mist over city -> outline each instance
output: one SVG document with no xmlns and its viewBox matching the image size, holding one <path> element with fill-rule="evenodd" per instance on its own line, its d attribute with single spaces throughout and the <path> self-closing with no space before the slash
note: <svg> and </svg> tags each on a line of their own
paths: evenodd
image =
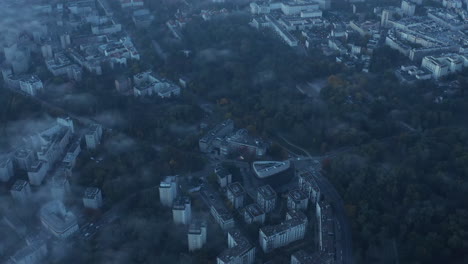
<svg viewBox="0 0 468 264">
<path fill-rule="evenodd" d="M 468 38 L 468 0 L 0 0 L 0 263 L 11 264 L 180 264 L 468 264 Z"/>
</svg>

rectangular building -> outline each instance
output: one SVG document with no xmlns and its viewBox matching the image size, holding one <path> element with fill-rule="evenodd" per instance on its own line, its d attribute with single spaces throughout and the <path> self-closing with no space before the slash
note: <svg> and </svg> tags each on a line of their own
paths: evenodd
<svg viewBox="0 0 468 264">
<path fill-rule="evenodd" d="M 191 203 L 190 198 L 185 196 L 181 196 L 175 200 L 172 208 L 173 218 L 174 223 L 179 224 L 187 225 L 190 223 L 191 219 Z"/>
<path fill-rule="evenodd" d="M 11 194 L 14 200 L 21 202 L 26 202 L 29 198 L 31 195 L 31 190 L 30 186 L 28 182 L 23 180 L 17 180 L 13 185 L 10 191 Z"/>
<path fill-rule="evenodd" d="M 287 205 L 288 209 L 291 210 L 307 210 L 309 198 L 307 197 L 306 193 L 301 190 L 297 189 L 295 189 L 288 192 Z"/>
<path fill-rule="evenodd" d="M 253 264 L 255 260 L 256 249 L 241 233 L 238 229 L 233 229 L 228 232 L 228 249 L 224 250 L 217 258 L 217 264 Z"/>
<path fill-rule="evenodd" d="M 239 182 L 234 182 L 236 183 L 232 183 L 227 186 L 227 196 L 233 207 L 237 209 L 243 207 L 245 192 L 245 191 L 243 187 Z"/>
<path fill-rule="evenodd" d="M 258 204 L 251 204 L 247 206 L 246 205 L 244 212 L 244 218 L 245 222 L 249 224 L 253 223 L 257 223 L 262 224 L 265 222 L 265 213 L 262 209 Z"/>
<path fill-rule="evenodd" d="M 202 248 L 206 244 L 207 238 L 207 226 L 206 222 L 202 221 L 195 221 L 194 223 L 190 224 L 187 236 L 188 242 L 188 247 L 191 252 Z"/>
<path fill-rule="evenodd" d="M 259 242 L 262 248 L 265 253 L 271 252 L 273 250 L 287 245 L 293 242 L 304 238 L 308 221 L 307 217 L 303 213 L 299 211 L 289 211 L 286 215 L 286 220 L 283 222 L 277 225 L 268 226 L 260 228 L 259 233 Z"/>
<path fill-rule="evenodd" d="M 83 199 L 83 203 L 85 207 L 85 208 L 94 209 L 99 209 L 102 205 L 102 194 L 100 189 L 95 187 L 87 187 L 85 191 Z"/>
<path fill-rule="evenodd" d="M 163 206 L 172 207 L 173 203 L 173 202 L 177 196 L 178 192 L 177 176 L 166 176 L 164 180 L 160 182 L 159 189 L 160 197 L 160 201 Z"/>
<path fill-rule="evenodd" d="M 276 206 L 276 201 L 277 197 L 276 193 L 270 185 L 266 185 L 259 187 L 257 190 L 257 203 L 266 213 L 270 212 L 274 210 Z"/>
<path fill-rule="evenodd" d="M 8 182 L 13 176 L 14 175 L 13 166 L 13 162 L 11 158 L 9 157 L 0 157 L 0 181 L 4 182 Z"/>
</svg>

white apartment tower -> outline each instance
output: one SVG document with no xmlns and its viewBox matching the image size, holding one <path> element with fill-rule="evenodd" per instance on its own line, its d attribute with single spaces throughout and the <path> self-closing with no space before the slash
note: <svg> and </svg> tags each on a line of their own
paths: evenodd
<svg viewBox="0 0 468 264">
<path fill-rule="evenodd" d="M 187 235 L 188 243 L 188 247 L 191 252 L 202 248 L 206 244 L 207 238 L 207 226 L 206 222 L 202 221 L 197 221 L 189 225 L 190 226 Z"/>
<path fill-rule="evenodd" d="M 160 201 L 162 205 L 168 207 L 172 207 L 173 203 L 173 202 L 177 196 L 178 191 L 177 176 L 166 176 L 164 180 L 160 182 L 159 189 L 160 197 Z"/>
<path fill-rule="evenodd" d="M 183 196 L 178 198 L 174 201 L 172 209 L 173 215 L 173 219 L 174 223 L 179 224 L 187 225 L 190 223 L 191 219 L 191 202 L 189 197 L 188 197 Z"/>
</svg>

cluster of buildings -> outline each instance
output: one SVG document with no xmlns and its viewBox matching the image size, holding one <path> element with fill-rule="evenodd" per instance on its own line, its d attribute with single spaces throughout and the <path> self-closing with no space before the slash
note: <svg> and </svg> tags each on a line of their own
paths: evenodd
<svg viewBox="0 0 468 264">
<path fill-rule="evenodd" d="M 193 251 L 198 250 L 203 248 L 207 241 L 207 224 L 203 221 L 192 217 L 191 199 L 187 196 L 180 195 L 180 188 L 177 175 L 173 176 L 167 176 L 160 182 L 159 189 L 160 202 L 163 206 L 172 208 L 173 222 L 176 224 L 188 227 L 187 232 L 188 250 Z"/>
<path fill-rule="evenodd" d="M 257 157 L 261 157 L 265 155 L 267 149 L 267 145 L 263 140 L 251 136 L 246 129 L 234 130 L 234 122 L 229 119 L 217 125 L 199 140 L 199 148 L 201 152 L 221 157 L 226 157 L 232 154 L 247 155 Z"/>
<path fill-rule="evenodd" d="M 254 17 L 251 22 L 251 25 L 258 29 L 265 28 L 270 28 L 288 45 L 292 47 L 298 46 L 299 42 L 296 36 L 291 33 L 292 31 L 305 30 L 311 29 L 324 26 L 324 22 L 322 19 L 322 11 L 330 8 L 331 1 L 327 0 L 297 0 L 293 1 L 278 2 L 262 1 L 255 1 L 250 4 L 250 10 Z"/>
<path fill-rule="evenodd" d="M 157 76 L 154 72 L 150 71 L 145 71 L 135 75 L 131 78 L 127 78 L 123 77 L 115 80 L 115 85 L 116 89 L 119 93 L 125 95 L 130 96 L 132 95 L 136 97 L 143 96 L 158 96 L 162 98 L 167 98 L 180 95 L 181 91 L 181 87 L 173 82 L 161 77 Z"/>
<path fill-rule="evenodd" d="M 70 118 L 57 118 L 54 124 L 41 132 L 33 135 L 24 140 L 25 144 L 8 153 L 0 156 L 0 180 L 7 184 L 11 183 L 10 192 L 12 198 L 18 207 L 37 205 L 39 210 L 37 214 L 43 230 L 36 235 L 27 235 L 26 244 L 8 258 L 9 263 L 39 263 L 47 254 L 48 248 L 47 244 L 50 238 L 65 239 L 76 234 L 79 230 L 78 218 L 75 211 L 69 210 L 66 204 L 72 194 L 69 180 L 72 170 L 81 151 L 82 139 L 84 135 L 94 134 L 93 143 L 88 138 L 84 144 L 89 149 L 93 149 L 99 144 L 102 134 L 102 126 L 95 124 L 78 132 Z M 82 202 L 85 209 L 96 210 L 102 207 L 102 194 L 100 188 L 90 187 L 83 192 Z M 28 230 L 13 212 L 4 212 L 7 225 L 17 232 L 24 229 L 20 237 L 26 237 Z M 27 181 L 21 177 L 24 172 L 27 176 Z"/>
<path fill-rule="evenodd" d="M 35 95 L 42 90 L 43 84 L 36 75 L 30 73 L 32 63 L 31 54 L 39 54 L 48 70 L 53 77 L 61 77 L 75 81 L 81 81 L 84 69 L 93 74 L 101 75 L 104 66 L 117 67 L 125 67 L 130 60 L 139 60 L 140 56 L 129 36 L 123 31 L 121 24 L 115 20 L 106 0 L 97 1 L 91 0 L 71 0 L 65 2 L 55 1 L 45 4 L 36 3 L 31 5 L 22 1 L 15 3 L 5 3 L 6 7 L 1 8 L 12 8 L 11 5 L 26 5 L 31 7 L 36 25 L 35 27 L 27 28 L 20 32 L 15 29 L 7 30 L 2 51 L 5 57 L 2 65 L 3 80 L 9 88 L 20 90 L 31 95 Z M 141 10 L 136 10 L 133 15 L 136 24 L 145 25 L 145 19 L 151 19 L 151 14 Z"/>
<path fill-rule="evenodd" d="M 462 71 L 467 66 L 468 52 L 468 12 L 464 7 L 461 1 L 441 1 L 442 7 L 422 7 L 419 2 L 403 0 L 400 8 L 395 7 L 375 10 L 376 13 L 380 13 L 381 17 L 381 28 L 387 30 L 387 34 L 385 40 L 385 44 L 398 51 L 416 64 L 410 65 L 403 65 L 396 72 L 400 80 L 410 82 L 417 80 L 438 79 L 447 75 Z M 424 9 L 424 12 L 418 12 L 422 15 L 416 15 L 415 9 Z"/>
</svg>

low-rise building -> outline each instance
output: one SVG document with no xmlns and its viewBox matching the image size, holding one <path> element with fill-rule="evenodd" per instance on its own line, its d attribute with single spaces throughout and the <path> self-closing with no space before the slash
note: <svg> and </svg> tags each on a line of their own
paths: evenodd
<svg viewBox="0 0 468 264">
<path fill-rule="evenodd" d="M 188 244 L 189 251 L 194 251 L 203 248 L 203 247 L 206 243 L 207 239 L 207 226 L 206 222 L 202 221 L 194 221 L 191 225 L 190 223 L 189 229 L 187 234 Z"/>
<path fill-rule="evenodd" d="M 261 207 L 257 204 L 251 204 L 247 206 L 246 205 L 244 212 L 244 218 L 245 222 L 249 224 L 253 223 L 257 223 L 262 224 L 265 222 L 265 213 Z"/>
<path fill-rule="evenodd" d="M 250 264 L 254 263 L 255 259 L 256 248 L 244 237 L 238 229 L 233 229 L 228 232 L 228 249 L 224 250 L 217 258 L 217 264 Z"/>
<path fill-rule="evenodd" d="M 181 196 L 175 200 L 173 205 L 172 207 L 173 219 L 174 223 L 179 224 L 187 225 L 190 223 L 191 219 L 191 203 L 190 198 L 185 196 Z"/>
<path fill-rule="evenodd" d="M 90 209 L 99 209 L 102 205 L 102 194 L 100 189 L 96 187 L 87 187 L 84 193 L 83 200 L 84 207 Z"/>
<path fill-rule="evenodd" d="M 23 180 L 17 180 L 13 185 L 10 191 L 11 195 L 12 195 L 13 199 L 19 202 L 24 202 L 28 201 L 31 195 L 31 190 L 30 186 L 28 182 Z"/>
<path fill-rule="evenodd" d="M 227 197 L 233 206 L 233 207 L 237 209 L 243 207 L 244 203 L 245 190 L 244 189 L 242 185 L 238 182 L 230 183 L 227 187 Z"/>
<path fill-rule="evenodd" d="M 277 195 L 276 193 L 270 185 L 266 185 L 259 187 L 257 190 L 257 198 L 256 202 L 266 213 L 270 212 L 274 210 L 276 206 Z"/>
<path fill-rule="evenodd" d="M 287 212 L 285 221 L 277 225 L 267 226 L 260 228 L 259 233 L 259 242 L 262 248 L 265 253 L 271 252 L 273 250 L 287 245 L 295 241 L 300 240 L 304 238 L 308 221 L 307 217 L 303 213 L 299 211 L 294 211 Z"/>
<path fill-rule="evenodd" d="M 298 189 L 294 189 L 294 190 L 289 191 L 287 201 L 287 206 L 289 210 L 306 210 L 308 206 L 308 203 L 309 199 L 306 194 L 302 190 Z"/>
<path fill-rule="evenodd" d="M 288 160 L 284 160 L 286 161 L 257 161 L 252 163 L 253 170 L 257 177 L 263 179 L 263 178 L 267 178 L 272 176 L 283 172 L 289 169 L 291 165 L 290 161 Z"/>
<path fill-rule="evenodd" d="M 134 90 L 134 96 L 138 97 L 139 96 L 146 96 L 157 95 L 163 98 L 166 98 L 179 95 L 181 91 L 179 86 L 165 79 L 157 77 L 154 73 L 150 71 L 146 71 L 138 74 L 133 77 L 134 87 L 133 92 Z"/>
</svg>

